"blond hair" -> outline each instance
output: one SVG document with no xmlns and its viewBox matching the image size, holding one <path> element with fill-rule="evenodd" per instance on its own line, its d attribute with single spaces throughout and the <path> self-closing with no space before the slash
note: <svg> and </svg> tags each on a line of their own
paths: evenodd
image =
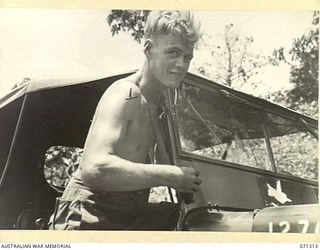
<svg viewBox="0 0 320 250">
<path fill-rule="evenodd" d="M 190 11 L 152 11 L 149 15 L 144 30 L 146 39 L 150 39 L 155 38 L 160 34 L 166 35 L 169 34 L 174 34 L 179 36 L 190 44 L 194 44 L 198 42 L 202 35 L 200 31 L 200 22 L 196 21 L 193 15 Z"/>
</svg>

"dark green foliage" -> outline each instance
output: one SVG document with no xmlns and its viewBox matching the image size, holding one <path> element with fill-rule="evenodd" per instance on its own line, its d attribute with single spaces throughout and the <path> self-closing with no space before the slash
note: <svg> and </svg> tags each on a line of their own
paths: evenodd
<svg viewBox="0 0 320 250">
<path fill-rule="evenodd" d="M 125 32 L 131 32 L 131 34 L 135 41 L 141 43 L 141 40 L 144 36 L 144 28 L 147 17 L 150 11 L 148 10 L 112 10 L 110 14 L 108 15 L 107 20 L 109 26 L 111 31 L 112 35 L 119 34 L 120 31 Z"/>
<path fill-rule="evenodd" d="M 289 92 L 289 99 L 291 103 L 292 107 L 296 107 L 302 102 L 310 103 L 318 100 L 318 67 L 319 63 L 318 59 L 319 55 L 319 44 L 318 46 L 319 31 L 318 29 L 310 31 L 305 35 L 299 38 L 294 41 L 293 46 L 290 52 L 292 55 L 293 60 L 298 62 L 298 65 L 293 65 L 291 68 L 290 78 L 291 82 L 295 83 L 295 87 Z"/>
<path fill-rule="evenodd" d="M 45 177 L 49 184 L 53 186 L 60 187 L 66 187 L 72 175 L 78 167 L 82 154 L 83 150 L 79 148 L 74 147 L 54 146 L 48 149 L 45 156 L 45 160 L 44 173 Z"/>
<path fill-rule="evenodd" d="M 294 83 L 294 87 L 282 94 L 278 93 L 278 97 L 275 101 L 285 102 L 287 106 L 300 112 L 300 107 L 306 104 L 317 106 L 313 104 L 318 102 L 318 85 L 319 63 L 319 30 L 318 26 L 319 22 L 319 11 L 314 12 L 312 24 L 314 25 L 312 28 L 308 29 L 306 33 L 293 41 L 292 48 L 286 53 L 285 48 L 280 48 L 274 51 L 270 61 L 273 65 L 279 65 L 280 62 L 285 62 L 291 66 L 290 77 L 290 81 Z M 285 100 L 282 99 L 284 96 Z"/>
</svg>

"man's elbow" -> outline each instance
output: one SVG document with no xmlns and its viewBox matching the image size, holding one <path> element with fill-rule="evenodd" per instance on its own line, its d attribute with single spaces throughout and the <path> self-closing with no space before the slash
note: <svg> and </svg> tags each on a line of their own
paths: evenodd
<svg viewBox="0 0 320 250">
<path fill-rule="evenodd" d="M 114 188 L 112 187 L 113 183 L 113 176 L 115 173 L 113 165 L 111 161 L 107 161 L 105 160 L 103 161 L 95 161 L 85 162 L 87 161 L 82 162 L 81 167 L 81 178 L 85 186 L 97 190 L 106 191 L 110 191 Z"/>
<path fill-rule="evenodd" d="M 126 186 L 126 181 L 128 181 L 127 177 L 128 177 L 119 161 L 119 158 L 113 155 L 106 155 L 103 159 L 97 160 L 98 159 L 88 161 L 88 159 L 82 161 L 81 166 L 81 178 L 84 185 L 95 190 L 104 192 L 109 191 L 125 191 L 127 187 Z"/>
<path fill-rule="evenodd" d="M 98 190 L 102 190 L 107 191 L 108 180 L 107 179 L 111 177 L 110 168 L 113 166 L 112 161 L 113 160 L 108 157 L 104 157 L 104 159 L 100 159 L 97 155 L 96 157 L 88 157 L 81 162 L 81 178 L 85 186 Z"/>
<path fill-rule="evenodd" d="M 101 164 L 92 163 L 88 164 L 85 163 L 81 164 L 81 178 L 84 185 L 90 188 L 97 189 L 99 189 L 99 182 L 100 184 L 99 178 L 101 178 L 102 172 L 101 168 Z"/>
</svg>

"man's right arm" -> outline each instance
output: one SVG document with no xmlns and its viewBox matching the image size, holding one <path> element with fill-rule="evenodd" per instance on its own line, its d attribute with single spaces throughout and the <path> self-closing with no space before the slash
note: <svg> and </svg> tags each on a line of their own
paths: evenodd
<svg viewBox="0 0 320 250">
<path fill-rule="evenodd" d="M 118 143 L 125 134 L 128 124 L 141 107 L 141 94 L 138 88 L 130 82 L 121 82 L 110 87 L 106 92 L 99 103 L 87 139 L 81 165 L 81 174 L 84 184 L 93 188 L 104 191 L 130 191 L 148 188 L 156 186 L 169 186 L 174 188 L 181 192 L 189 193 L 193 193 L 199 190 L 199 185 L 201 181 L 198 176 L 200 174 L 192 168 L 180 168 L 176 166 L 168 165 L 159 165 L 138 163 L 129 161 L 122 158 L 117 155 L 117 149 Z M 126 100 L 129 90 L 135 98 L 129 101 Z"/>
</svg>

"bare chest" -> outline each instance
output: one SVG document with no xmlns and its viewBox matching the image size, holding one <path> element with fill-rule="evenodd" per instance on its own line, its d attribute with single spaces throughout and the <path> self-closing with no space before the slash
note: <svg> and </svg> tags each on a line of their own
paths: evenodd
<svg viewBox="0 0 320 250">
<path fill-rule="evenodd" d="M 135 118 L 128 123 L 126 130 L 123 135 L 119 145 L 121 148 L 120 150 L 123 157 L 129 160 L 136 161 L 144 161 L 147 154 L 150 149 L 154 145 L 155 141 L 155 137 L 154 126 L 151 119 L 151 112 L 145 105 L 135 116 Z"/>
</svg>

